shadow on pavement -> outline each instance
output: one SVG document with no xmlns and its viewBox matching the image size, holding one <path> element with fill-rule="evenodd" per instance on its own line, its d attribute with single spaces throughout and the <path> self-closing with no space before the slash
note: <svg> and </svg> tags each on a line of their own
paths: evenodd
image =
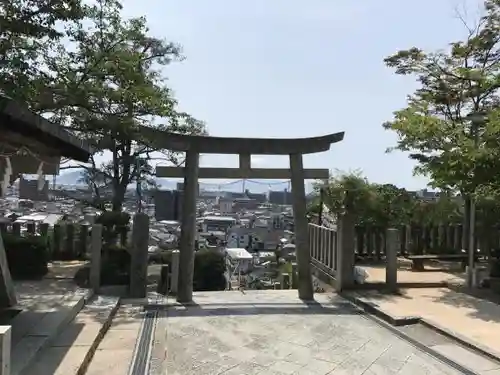
<svg viewBox="0 0 500 375">
<path fill-rule="evenodd" d="M 343 303 L 335 303 L 324 305 L 316 301 L 308 301 L 303 303 L 210 303 L 198 304 L 194 303 L 170 307 L 167 310 L 167 317 L 188 317 L 223 316 L 273 315 L 289 314 L 294 315 L 362 315 L 363 313 L 347 302 Z"/>
</svg>

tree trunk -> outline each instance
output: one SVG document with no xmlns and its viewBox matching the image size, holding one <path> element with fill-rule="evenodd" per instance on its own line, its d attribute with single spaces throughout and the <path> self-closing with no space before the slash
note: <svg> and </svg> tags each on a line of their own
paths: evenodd
<svg viewBox="0 0 500 375">
<path fill-rule="evenodd" d="M 123 203 L 125 198 L 125 190 L 127 189 L 123 189 L 120 185 L 115 190 L 114 188 L 114 193 L 112 203 L 112 210 L 115 212 L 121 212 L 123 207 Z"/>
</svg>

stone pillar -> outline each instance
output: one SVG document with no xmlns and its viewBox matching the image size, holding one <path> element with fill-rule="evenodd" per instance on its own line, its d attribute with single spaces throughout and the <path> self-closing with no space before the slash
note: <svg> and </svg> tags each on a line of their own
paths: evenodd
<svg viewBox="0 0 500 375">
<path fill-rule="evenodd" d="M 134 217 L 133 221 L 132 248 L 131 259 L 130 282 L 130 294 L 131 298 L 145 298 L 147 294 L 147 278 L 148 256 L 149 234 L 149 215 L 142 213 L 137 213 Z"/>
<path fill-rule="evenodd" d="M 393 228 L 389 228 L 386 232 L 386 286 L 389 291 L 394 292 L 397 290 L 397 255 L 399 244 L 399 236 L 398 230 Z"/>
<path fill-rule="evenodd" d="M 54 224 L 53 229 L 53 260 L 61 260 L 62 255 L 61 252 L 61 244 L 63 235 L 62 228 L 60 224 Z"/>
<path fill-rule="evenodd" d="M 186 154 L 184 172 L 184 186 L 181 225 L 179 264 L 179 271 L 177 301 L 180 303 L 187 303 L 192 302 L 193 288 L 194 258 L 194 252 L 195 240 L 197 235 L 196 220 L 196 205 L 198 185 L 199 159 L 199 154 L 195 151 L 188 151 Z"/>
<path fill-rule="evenodd" d="M 89 225 L 85 224 L 81 224 L 78 238 L 77 257 L 80 258 L 84 257 L 87 253 L 88 249 Z"/>
<path fill-rule="evenodd" d="M 126 247 L 127 245 L 128 233 L 128 227 L 126 226 L 122 226 L 118 228 L 119 234 L 120 245 L 123 247 Z"/>
<path fill-rule="evenodd" d="M 178 292 L 179 270 L 179 255 L 180 255 L 178 250 L 173 250 L 172 252 L 171 265 L 171 283 L 170 288 L 172 293 L 175 294 Z"/>
<path fill-rule="evenodd" d="M 2 237 L 0 233 L 0 236 L 0 294 L 0 308 L 7 308 L 15 306 L 17 303 L 15 292 L 12 281 L 10 271 L 8 267 L 7 259 Z"/>
<path fill-rule="evenodd" d="M 31 235 L 34 235 L 36 231 L 36 226 L 35 222 L 28 222 L 27 224 L 26 222 L 27 233 Z"/>
<path fill-rule="evenodd" d="M 102 231 L 103 229 L 101 224 L 93 224 L 91 231 L 91 249 L 90 278 L 90 287 L 96 292 L 98 292 L 100 285 L 101 270 L 102 242 Z"/>
<path fill-rule="evenodd" d="M 73 223 L 67 223 L 65 226 L 66 236 L 64 254 L 65 260 L 74 260 L 75 258 L 74 244 L 75 242 L 75 227 Z"/>
<path fill-rule="evenodd" d="M 21 224 L 18 222 L 14 222 L 12 225 L 12 231 L 13 235 L 20 236 L 21 230 Z"/>
<path fill-rule="evenodd" d="M 302 154 L 290 154 L 291 183 L 294 223 L 296 253 L 298 273 L 298 290 L 299 298 L 303 300 L 312 300 L 314 297 L 314 292 L 312 280 L 310 261 L 310 253 L 308 235 L 308 226 L 304 180 L 303 159 Z"/>
<path fill-rule="evenodd" d="M 11 326 L 7 325 L 2 325 L 4 326 L 0 326 L 0 375 L 11 375 L 11 365 L 10 367 L 11 357 Z"/>
<path fill-rule="evenodd" d="M 344 213 L 338 216 L 337 229 L 338 234 L 337 235 L 337 258 L 336 283 L 335 287 L 338 293 L 354 286 L 355 245 L 355 219 L 350 210 L 349 195 L 346 200 L 346 208 Z"/>
<path fill-rule="evenodd" d="M 49 224 L 47 223 L 40 223 L 39 227 L 39 231 L 41 236 L 46 237 L 48 235 L 49 229 Z"/>
</svg>

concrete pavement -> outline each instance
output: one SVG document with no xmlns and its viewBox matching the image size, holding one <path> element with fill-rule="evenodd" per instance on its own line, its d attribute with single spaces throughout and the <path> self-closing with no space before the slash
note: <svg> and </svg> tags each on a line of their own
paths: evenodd
<svg viewBox="0 0 500 375">
<path fill-rule="evenodd" d="M 274 375 L 284 374 L 381 375 L 389 374 L 412 375 L 416 374 L 451 375 L 462 373 L 418 349 L 375 322 L 335 294 L 321 294 L 316 296 L 316 303 L 306 304 L 298 299 L 296 290 L 284 291 L 219 292 L 195 293 L 196 305 L 187 307 L 181 306 L 169 308 L 166 314 L 166 333 L 158 330 L 156 334 L 165 334 L 166 358 L 162 374 L 175 375 L 210 375 L 251 374 Z"/>
</svg>

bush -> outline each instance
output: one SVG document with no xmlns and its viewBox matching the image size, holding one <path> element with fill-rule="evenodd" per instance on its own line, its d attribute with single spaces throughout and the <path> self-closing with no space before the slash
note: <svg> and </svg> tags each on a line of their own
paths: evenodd
<svg viewBox="0 0 500 375">
<path fill-rule="evenodd" d="M 214 291 L 225 290 L 226 286 L 226 280 L 224 274 L 226 269 L 225 264 L 225 258 L 223 254 L 210 250 L 200 250 L 195 253 L 193 284 L 193 291 Z M 168 264 L 170 270 L 171 268 L 171 252 L 167 253 L 163 253 L 157 258 L 161 258 L 161 263 Z"/>
<path fill-rule="evenodd" d="M 47 238 L 34 236 L 20 237 L 12 234 L 4 233 L 2 236 L 11 277 L 15 280 L 32 280 L 39 279 L 46 275 L 48 271 L 48 247 Z"/>
<path fill-rule="evenodd" d="M 127 248 L 117 245 L 105 245 L 102 250 L 101 282 L 101 285 L 129 285 L 130 280 L 131 257 Z"/>
<path fill-rule="evenodd" d="M 195 253 L 193 291 L 212 291 L 225 290 L 226 286 L 226 280 L 224 274 L 226 269 L 225 264 L 225 258 L 223 254 L 208 250 L 202 250 Z"/>
<path fill-rule="evenodd" d="M 129 226 L 130 216 L 128 213 L 124 212 L 106 211 L 96 218 L 96 224 L 103 224 L 103 236 L 105 244 L 115 244 L 120 236 L 120 241 L 121 245 L 126 245 L 127 234 L 129 230 Z"/>
</svg>

